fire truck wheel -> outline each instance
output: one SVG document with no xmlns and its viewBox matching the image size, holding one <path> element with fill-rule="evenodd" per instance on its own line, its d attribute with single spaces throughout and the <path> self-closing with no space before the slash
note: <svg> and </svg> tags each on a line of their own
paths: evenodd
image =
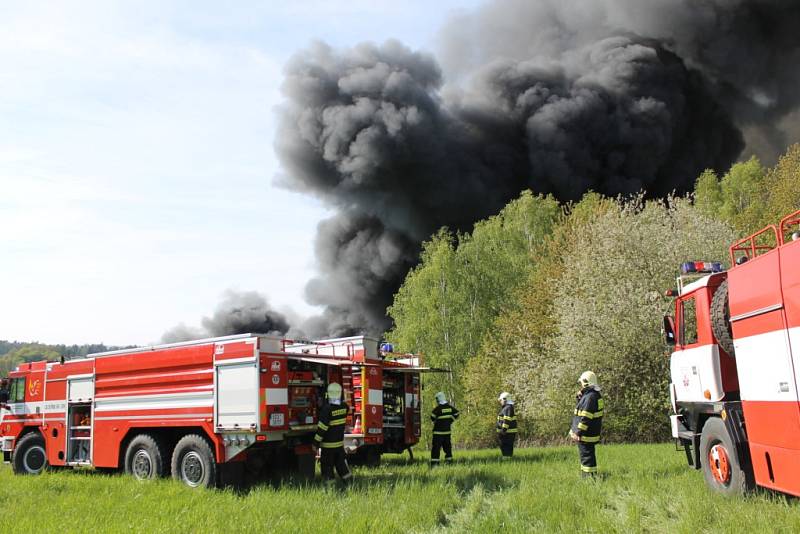
<svg viewBox="0 0 800 534">
<path fill-rule="evenodd" d="M 723 421 L 717 417 L 713 417 L 707 420 L 702 430 L 699 455 L 706 483 L 714 490 L 725 495 L 742 495 L 751 487 L 747 474 L 740 466 L 736 448 L 726 429 Z"/>
<path fill-rule="evenodd" d="M 37 432 L 32 432 L 22 437 L 19 441 L 14 451 L 12 459 L 12 467 L 15 474 L 30 474 L 34 475 L 39 474 L 45 470 L 48 466 L 45 448 L 45 439 Z"/>
<path fill-rule="evenodd" d="M 375 445 L 366 447 L 365 454 L 365 465 L 369 467 L 379 467 L 381 462 L 381 450 Z"/>
<path fill-rule="evenodd" d="M 715 291 L 712 298 L 711 309 L 711 324 L 714 335 L 717 340 L 720 347 L 730 356 L 735 357 L 730 318 L 728 288 L 728 280 L 724 280 Z"/>
<path fill-rule="evenodd" d="M 133 438 L 126 450 L 125 459 L 125 472 L 132 475 L 139 480 L 145 480 L 157 478 L 164 475 L 164 466 L 162 450 L 162 445 L 157 439 L 147 434 L 140 434 Z"/>
<path fill-rule="evenodd" d="M 176 445 L 172 456 L 171 465 L 173 479 L 179 480 L 191 487 L 213 487 L 216 482 L 216 464 L 213 451 L 207 441 L 202 437 L 196 434 L 189 434 L 180 439 Z"/>
</svg>

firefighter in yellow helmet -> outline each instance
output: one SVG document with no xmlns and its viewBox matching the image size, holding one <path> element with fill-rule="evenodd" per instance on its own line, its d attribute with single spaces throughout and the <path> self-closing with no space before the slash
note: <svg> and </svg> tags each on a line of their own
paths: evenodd
<svg viewBox="0 0 800 534">
<path fill-rule="evenodd" d="M 518 429 L 514 406 L 514 400 L 510 393 L 506 392 L 502 392 L 498 398 L 501 408 L 498 414 L 496 428 L 501 452 L 503 460 L 510 460 L 513 455 L 514 444 Z"/>
<path fill-rule="evenodd" d="M 594 477 L 597 472 L 597 466 L 595 448 L 600 439 L 604 407 L 604 403 L 595 373 L 591 371 L 585 371 L 579 378 L 580 389 L 577 395 L 577 402 L 569 434 L 571 439 L 577 442 L 581 467 L 582 477 Z"/>
<path fill-rule="evenodd" d="M 321 472 L 323 479 L 328 485 L 335 482 L 334 469 L 345 484 L 349 482 L 352 475 L 346 460 L 346 454 L 344 448 L 344 437 L 346 417 L 348 412 L 348 406 L 342 399 L 342 388 L 340 384 L 333 382 L 327 386 L 327 401 L 320 410 L 317 432 L 314 438 L 314 445 L 321 449 L 320 454 Z"/>
</svg>

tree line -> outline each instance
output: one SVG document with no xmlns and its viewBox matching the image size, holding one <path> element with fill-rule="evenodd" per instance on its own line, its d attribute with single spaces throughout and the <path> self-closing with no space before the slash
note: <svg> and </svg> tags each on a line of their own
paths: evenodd
<svg viewBox="0 0 800 534">
<path fill-rule="evenodd" d="M 426 376 L 425 396 L 430 407 L 435 391 L 445 390 L 463 410 L 453 438 L 464 445 L 485 445 L 494 439 L 493 422 L 497 411 L 496 396 L 505 389 L 515 394 L 524 440 L 550 443 L 564 439 L 574 402 L 577 378 L 582 370 L 593 369 L 600 377 L 606 399 L 605 438 L 616 441 L 661 441 L 669 438 L 669 350 L 661 336 L 662 316 L 671 309 L 671 301 L 662 294 L 674 285 L 680 263 L 689 260 L 721 261 L 727 265 L 729 244 L 800 207 L 800 145 L 791 146 L 775 166 L 767 169 L 756 157 L 734 165 L 722 177 L 708 169 L 697 178 L 693 193 L 650 200 L 643 194 L 625 198 L 608 198 L 590 192 L 577 203 L 560 204 L 551 197 L 525 192 L 497 215 L 476 224 L 472 233 L 455 233 L 443 228 L 424 243 L 419 265 L 409 273 L 388 311 L 396 326 L 386 335 L 402 351 L 422 353 L 428 364 L 451 369 L 451 374 Z"/>
<path fill-rule="evenodd" d="M 27 342 L 0 340 L 0 376 L 5 376 L 20 364 L 38 360 L 58 361 L 61 357 L 70 358 L 82 357 L 88 354 L 131 347 L 117 347 L 100 344 L 67 345 L 63 344 L 44 344 L 37 342 Z"/>
</svg>

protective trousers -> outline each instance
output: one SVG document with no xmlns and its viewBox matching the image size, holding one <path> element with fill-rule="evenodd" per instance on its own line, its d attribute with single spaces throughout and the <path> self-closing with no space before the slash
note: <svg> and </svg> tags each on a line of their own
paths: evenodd
<svg viewBox="0 0 800 534">
<path fill-rule="evenodd" d="M 498 434 L 499 445 L 501 453 L 504 458 L 509 458 L 513 456 L 514 445 L 516 436 L 513 432 L 512 434 Z"/>
<path fill-rule="evenodd" d="M 452 462 L 452 453 L 451 436 L 448 434 L 444 435 L 438 434 L 434 434 L 432 439 L 431 458 L 431 466 L 436 465 L 440 462 L 440 452 L 443 448 L 445 456 L 445 462 Z"/>
<path fill-rule="evenodd" d="M 347 481 L 352 475 L 346 460 L 346 454 L 343 447 L 337 447 L 335 448 L 322 448 L 320 454 L 321 472 L 322 476 L 325 481 L 335 481 L 334 468 L 343 481 Z"/>
<path fill-rule="evenodd" d="M 578 447 L 582 476 L 594 476 L 597 472 L 597 466 L 595 450 L 596 443 L 591 443 L 579 442 Z"/>
</svg>

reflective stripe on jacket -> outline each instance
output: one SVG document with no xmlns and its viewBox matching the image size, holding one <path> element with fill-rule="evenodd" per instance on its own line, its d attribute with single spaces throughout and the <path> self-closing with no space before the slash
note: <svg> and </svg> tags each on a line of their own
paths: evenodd
<svg viewBox="0 0 800 534">
<path fill-rule="evenodd" d="M 320 410 L 318 426 L 314 439 L 317 444 L 323 448 L 332 448 L 343 447 L 343 442 L 345 430 L 346 417 L 348 412 L 348 406 L 343 402 L 339 405 L 333 405 L 326 403 Z"/>
<path fill-rule="evenodd" d="M 604 408 L 604 401 L 599 391 L 593 387 L 583 389 L 575 407 L 571 428 L 571 431 L 578 436 L 580 441 L 588 443 L 595 443 L 599 442 L 600 438 Z"/>
<path fill-rule="evenodd" d="M 435 406 L 430 417 L 432 422 L 434 423 L 433 430 L 433 435 L 451 435 L 451 426 L 454 420 L 458 418 L 459 412 L 456 408 L 446 403 Z"/>
<path fill-rule="evenodd" d="M 517 419 L 513 404 L 506 403 L 502 406 L 498 415 L 496 428 L 498 433 L 505 434 L 518 433 Z"/>
</svg>

